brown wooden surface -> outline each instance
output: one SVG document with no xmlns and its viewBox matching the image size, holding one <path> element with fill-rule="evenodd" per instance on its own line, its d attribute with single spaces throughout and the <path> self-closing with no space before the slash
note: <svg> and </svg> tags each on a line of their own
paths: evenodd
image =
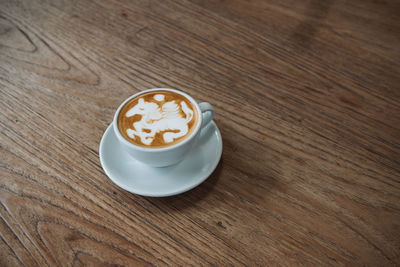
<svg viewBox="0 0 400 267">
<path fill-rule="evenodd" d="M 0 158 L 0 266 L 100 266 L 114 264 L 126 266 L 149 265 L 219 265 L 355 265 L 388 266 L 400 264 L 400 1 L 366 0 L 313 0 L 305 1 L 283 0 L 222 1 L 200 0 L 100 0 L 94 1 L 38 0 L 14 1 L 0 0 Z M 184 90 L 198 100 L 211 102 L 217 110 L 215 120 L 223 136 L 224 148 L 221 162 L 211 177 L 198 187 L 181 195 L 165 198 L 146 198 L 126 192 L 112 183 L 102 170 L 98 156 L 99 142 L 117 107 L 125 98 L 144 88 L 167 87 Z"/>
</svg>

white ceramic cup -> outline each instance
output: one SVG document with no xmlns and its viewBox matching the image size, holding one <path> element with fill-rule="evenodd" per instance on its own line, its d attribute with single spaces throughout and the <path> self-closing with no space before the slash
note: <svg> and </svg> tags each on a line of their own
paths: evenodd
<svg viewBox="0 0 400 267">
<path fill-rule="evenodd" d="M 179 90 L 163 88 L 155 88 L 142 91 L 128 98 L 120 105 L 115 114 L 113 122 L 113 129 L 122 149 L 124 150 L 136 160 L 153 167 L 163 167 L 172 165 L 177 163 L 184 159 L 184 158 L 193 146 L 197 139 L 202 128 L 204 128 L 213 118 L 214 114 L 214 110 L 210 103 L 204 102 L 199 104 L 189 95 Z M 123 106 L 132 99 L 142 94 L 153 91 L 167 91 L 176 93 L 184 96 L 190 101 L 197 110 L 199 118 L 194 130 L 191 134 L 179 143 L 167 147 L 159 148 L 148 148 L 136 145 L 130 142 L 123 137 L 120 132 L 117 123 L 119 114 Z"/>
</svg>

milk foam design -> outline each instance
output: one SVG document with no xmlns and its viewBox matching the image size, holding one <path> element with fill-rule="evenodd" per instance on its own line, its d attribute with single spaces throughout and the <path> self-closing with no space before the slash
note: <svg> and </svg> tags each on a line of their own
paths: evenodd
<svg viewBox="0 0 400 267">
<path fill-rule="evenodd" d="M 154 99 L 157 101 L 164 101 L 165 97 L 163 94 L 158 94 L 154 96 Z"/>
<path fill-rule="evenodd" d="M 136 115 L 142 115 L 141 120 L 133 123 L 134 129 L 127 129 L 126 133 L 130 138 L 135 139 L 136 137 L 140 138 L 142 143 L 149 146 L 153 141 L 157 133 L 163 132 L 163 138 L 166 143 L 170 143 L 174 141 L 174 139 L 185 136 L 188 132 L 189 129 L 188 124 L 193 118 L 193 112 L 183 100 L 178 105 L 174 100 L 163 104 L 161 106 L 156 103 L 146 101 L 142 98 L 140 98 L 137 104 L 126 112 L 125 116 L 130 117 Z M 165 96 L 162 94 L 157 94 L 153 98 L 159 102 L 164 100 Z M 182 116 L 180 110 L 184 113 L 185 117 Z"/>
</svg>

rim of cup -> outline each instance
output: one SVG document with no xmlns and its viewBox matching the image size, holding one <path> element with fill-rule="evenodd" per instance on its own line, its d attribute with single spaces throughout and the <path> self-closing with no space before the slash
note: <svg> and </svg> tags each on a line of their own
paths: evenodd
<svg viewBox="0 0 400 267">
<path fill-rule="evenodd" d="M 151 89 L 147 89 L 139 92 L 129 97 L 122 102 L 115 113 L 113 121 L 113 125 L 114 131 L 120 141 L 121 141 L 126 145 L 136 149 L 140 151 L 153 152 L 168 151 L 183 145 L 189 142 L 196 136 L 200 129 L 202 124 L 202 113 L 198 104 L 191 96 L 182 91 L 176 89 L 164 88 L 153 88 Z M 182 141 L 170 146 L 159 148 L 144 147 L 133 144 L 123 137 L 119 130 L 118 125 L 118 117 L 121 110 L 127 102 L 136 97 L 142 94 L 147 93 L 154 91 L 168 91 L 177 93 L 184 96 L 196 107 L 198 116 L 198 121 L 196 127 L 192 133 Z"/>
</svg>

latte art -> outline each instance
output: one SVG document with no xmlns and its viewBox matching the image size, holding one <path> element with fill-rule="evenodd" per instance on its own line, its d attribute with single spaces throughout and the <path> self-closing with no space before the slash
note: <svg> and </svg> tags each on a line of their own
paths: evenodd
<svg viewBox="0 0 400 267">
<path fill-rule="evenodd" d="M 126 117 L 130 117 L 136 115 L 142 115 L 141 120 L 133 124 L 133 129 L 127 129 L 127 134 L 130 138 L 135 139 L 135 137 L 139 137 L 144 145 L 150 145 L 153 141 L 156 133 L 164 132 L 162 135 L 165 143 L 170 143 L 177 138 L 184 136 L 188 133 L 188 123 L 193 119 L 193 111 L 188 107 L 184 101 L 181 101 L 180 106 L 174 101 L 164 103 L 161 107 L 155 103 L 149 102 L 145 102 L 141 97 L 136 105 L 125 114 Z M 160 101 L 164 98 L 164 95 L 159 94 L 154 97 Z M 184 111 L 185 117 L 183 118 L 179 111 Z"/>
<path fill-rule="evenodd" d="M 119 115 L 118 124 L 121 134 L 129 141 L 135 144 L 146 147 L 165 147 L 179 142 L 191 133 L 198 119 L 197 110 L 190 101 L 183 96 L 174 92 L 164 91 L 155 91 L 144 95 L 140 95 L 129 102 L 122 108 Z"/>
</svg>

